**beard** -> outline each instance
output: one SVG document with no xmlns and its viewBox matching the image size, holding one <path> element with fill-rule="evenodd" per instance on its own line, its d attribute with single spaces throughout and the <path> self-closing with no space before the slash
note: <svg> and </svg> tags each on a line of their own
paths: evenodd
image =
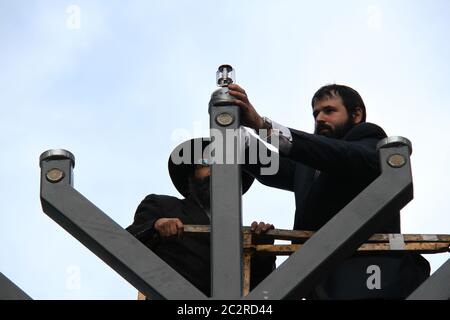
<svg viewBox="0 0 450 320">
<path fill-rule="evenodd" d="M 189 182 L 189 189 L 191 194 L 194 198 L 204 209 L 209 210 L 210 208 L 210 177 L 208 176 L 201 179 L 196 178 L 194 177 L 190 177 Z"/>
<path fill-rule="evenodd" d="M 315 129 L 314 133 L 320 135 L 325 136 L 329 138 L 341 139 L 346 135 L 348 131 L 354 127 L 355 125 L 352 120 L 351 117 L 348 117 L 347 121 L 341 124 L 337 125 L 336 125 L 334 129 L 330 126 L 326 124 L 322 123 L 318 123 Z M 320 131 L 324 129 L 328 129 L 327 130 L 322 132 Z"/>
</svg>

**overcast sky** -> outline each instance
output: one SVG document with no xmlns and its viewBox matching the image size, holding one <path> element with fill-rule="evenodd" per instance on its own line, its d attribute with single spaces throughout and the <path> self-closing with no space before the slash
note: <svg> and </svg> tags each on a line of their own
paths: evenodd
<svg viewBox="0 0 450 320">
<path fill-rule="evenodd" d="M 413 142 L 412 163 L 415 199 L 402 210 L 402 233 L 450 233 L 450 222 L 448 201 L 450 116 L 450 83 L 449 1 L 313 1 L 128 1 L 0 0 L 0 143 L 2 150 L 0 161 L 0 271 L 35 299 L 136 299 L 136 290 L 75 239 L 43 213 L 39 199 L 39 155 L 47 149 L 65 148 L 76 156 L 75 188 L 122 226 L 131 224 L 136 206 L 148 193 L 179 195 L 168 177 L 167 160 L 172 149 L 184 139 L 209 134 L 207 106 L 211 93 L 215 88 L 215 71 L 220 64 L 229 63 L 235 67 L 237 82 L 245 88 L 258 112 L 284 125 L 309 132 L 313 130 L 310 99 L 319 86 L 330 83 L 347 84 L 360 92 L 367 107 L 368 121 L 382 126 L 388 134 L 405 136 Z M 295 206 L 293 194 L 255 184 L 243 199 L 244 225 L 256 219 L 271 222 L 278 228 L 292 229 Z M 449 254 L 426 255 L 434 270 L 449 258 Z"/>
</svg>

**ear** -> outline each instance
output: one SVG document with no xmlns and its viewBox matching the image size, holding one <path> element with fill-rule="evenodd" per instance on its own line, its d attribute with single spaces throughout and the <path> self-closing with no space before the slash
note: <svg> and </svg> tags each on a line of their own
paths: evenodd
<svg viewBox="0 0 450 320">
<path fill-rule="evenodd" d="M 362 121 L 363 113 L 361 108 L 360 107 L 356 107 L 352 114 L 352 120 L 354 124 L 358 124 Z"/>
</svg>

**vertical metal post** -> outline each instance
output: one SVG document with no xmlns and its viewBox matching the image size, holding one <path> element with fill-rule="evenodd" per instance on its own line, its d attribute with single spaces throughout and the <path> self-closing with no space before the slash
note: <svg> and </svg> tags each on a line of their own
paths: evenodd
<svg viewBox="0 0 450 320">
<path fill-rule="evenodd" d="M 222 87 L 214 92 L 209 103 L 210 123 L 213 153 L 211 172 L 211 223 L 212 227 L 211 240 L 211 261 L 212 297 L 216 299 L 241 299 L 243 282 L 242 267 L 242 236 L 241 229 L 242 225 L 241 206 L 241 169 L 238 163 L 239 141 L 236 137 L 240 126 L 240 109 L 231 102 L 235 99 L 229 95 L 227 86 L 230 82 L 228 77 L 231 66 L 220 66 L 219 71 L 225 71 L 218 82 Z"/>
</svg>

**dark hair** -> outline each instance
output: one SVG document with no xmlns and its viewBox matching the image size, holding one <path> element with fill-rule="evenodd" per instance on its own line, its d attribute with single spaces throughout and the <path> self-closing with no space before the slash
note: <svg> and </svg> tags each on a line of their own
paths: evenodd
<svg viewBox="0 0 450 320">
<path fill-rule="evenodd" d="M 345 85 L 332 84 L 321 87 L 314 95 L 311 103 L 313 108 L 316 102 L 325 98 L 330 98 L 336 95 L 341 97 L 344 105 L 349 115 L 352 115 L 357 107 L 361 108 L 362 112 L 362 117 L 361 122 L 366 122 L 366 110 L 364 102 L 359 93 L 355 90 Z"/>
</svg>

